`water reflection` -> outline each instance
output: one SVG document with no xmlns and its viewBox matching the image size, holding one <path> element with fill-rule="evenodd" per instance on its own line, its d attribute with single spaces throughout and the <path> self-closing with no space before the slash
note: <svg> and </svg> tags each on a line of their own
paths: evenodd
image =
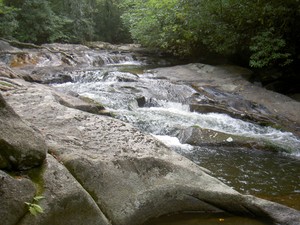
<svg viewBox="0 0 300 225">
<path fill-rule="evenodd" d="M 195 147 L 190 151 L 181 151 L 177 149 L 182 154 L 201 166 L 210 170 L 214 176 L 243 194 L 251 194 L 260 197 L 278 202 L 300 210 L 300 163 L 299 159 L 281 154 L 277 154 L 270 152 L 240 148 L 227 148 L 223 147 L 217 148 L 207 148 Z"/>
<path fill-rule="evenodd" d="M 268 221 L 264 221 L 253 218 L 234 216 L 227 213 L 202 214 L 198 213 L 188 213 L 184 214 L 185 213 L 181 214 L 165 216 L 159 218 L 153 219 L 144 224 L 145 225 L 222 225 L 263 225 L 272 224 Z"/>
</svg>

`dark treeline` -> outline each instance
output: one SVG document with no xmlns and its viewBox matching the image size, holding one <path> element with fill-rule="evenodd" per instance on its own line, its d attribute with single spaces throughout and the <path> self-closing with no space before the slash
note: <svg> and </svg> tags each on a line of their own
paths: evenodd
<svg viewBox="0 0 300 225">
<path fill-rule="evenodd" d="M 0 0 L 0 36 L 25 42 L 42 43 L 56 42 L 71 43 L 82 43 L 88 41 L 105 41 L 115 43 L 135 41 L 147 47 L 158 48 L 179 57 L 195 57 L 207 54 L 207 52 L 218 54 L 235 61 L 242 65 L 247 65 L 260 71 L 274 69 L 281 73 L 268 74 L 273 80 L 289 74 L 292 79 L 299 79 L 300 49 L 300 0 L 180 0 Z"/>
</svg>

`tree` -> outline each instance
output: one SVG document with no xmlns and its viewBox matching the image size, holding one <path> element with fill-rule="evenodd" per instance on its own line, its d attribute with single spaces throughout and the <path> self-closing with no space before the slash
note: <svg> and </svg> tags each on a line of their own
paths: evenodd
<svg viewBox="0 0 300 225">
<path fill-rule="evenodd" d="M 62 21 L 61 25 L 61 29 L 65 35 L 63 36 L 61 41 L 65 42 L 78 43 L 92 40 L 94 36 L 94 22 L 92 19 L 92 13 L 94 9 L 93 3 L 96 1 L 86 0 L 63 0 L 65 1 L 57 0 L 50 0 L 51 7 L 56 15 L 58 16 L 60 21 Z"/>
<path fill-rule="evenodd" d="M 39 43 L 52 42 L 82 43 L 89 41 L 98 40 L 112 42 L 127 42 L 131 40 L 128 30 L 124 27 L 123 22 L 120 17 L 122 12 L 119 6 L 122 0 L 35 0 L 0 0 L 0 36 L 18 39 L 18 41 Z"/>
<path fill-rule="evenodd" d="M 211 51 L 227 56 L 241 55 L 248 60 L 250 66 L 259 68 L 280 65 L 285 66 L 296 60 L 299 54 L 299 18 L 300 20 L 299 0 L 278 0 L 274 1 L 264 0 L 257 0 L 253 1 L 243 0 L 165 0 L 161 1 L 157 0 L 124 0 L 125 12 L 123 16 L 124 23 L 128 26 L 132 36 L 135 40 L 146 46 L 154 47 L 158 47 L 174 54 L 183 56 L 197 54 L 197 50 L 200 46 L 204 46 Z"/>
<path fill-rule="evenodd" d="M 9 38 L 11 38 L 12 37 L 14 32 L 17 28 L 18 26 L 18 22 L 16 19 L 16 9 L 13 7 L 7 6 L 3 0 L 0 0 L 0 37 Z"/>
<path fill-rule="evenodd" d="M 121 21 L 122 10 L 119 6 L 121 2 L 120 0 L 98 0 L 96 6 L 96 12 L 94 12 L 95 29 L 96 39 L 113 43 L 127 42 L 131 41 L 129 32 L 124 25 L 122 19 Z"/>
<path fill-rule="evenodd" d="M 136 1 L 132 0 L 125 0 L 124 5 L 125 12 L 122 17 L 129 29 L 133 39 L 146 46 L 153 47 L 158 47 L 177 55 L 182 54 L 187 54 L 190 52 L 193 38 L 193 31 L 187 29 L 187 14 L 179 4 L 177 0 L 170 0 L 160 1 L 156 0 L 146 1 L 140 0 Z"/>
<path fill-rule="evenodd" d="M 15 17 L 18 21 L 19 25 L 15 31 L 14 37 L 21 41 L 27 42 L 42 43 L 49 42 L 53 41 L 53 36 L 58 29 L 57 28 L 56 23 L 58 19 L 52 11 L 47 1 L 39 0 L 29 0 L 19 1 L 15 0 L 13 1 L 9 1 L 9 5 L 12 7 L 18 8 L 18 12 Z"/>
</svg>

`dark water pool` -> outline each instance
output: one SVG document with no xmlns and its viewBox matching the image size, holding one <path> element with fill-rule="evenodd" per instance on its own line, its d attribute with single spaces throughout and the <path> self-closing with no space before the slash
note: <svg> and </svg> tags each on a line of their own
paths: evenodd
<svg viewBox="0 0 300 225">
<path fill-rule="evenodd" d="M 255 218 L 251 218 L 236 216 L 225 213 L 206 214 L 194 213 L 183 213 L 181 214 L 164 216 L 159 218 L 153 219 L 144 224 L 145 225 L 264 225 L 271 224 L 270 222 L 256 219 Z"/>
<path fill-rule="evenodd" d="M 300 210 L 300 162 L 299 158 L 288 155 L 251 149 L 235 148 L 205 148 L 195 147 L 194 150 L 182 152 L 181 153 L 199 165 L 210 170 L 214 176 L 241 193 L 249 194 L 276 202 L 289 206 L 298 210 Z"/>
</svg>

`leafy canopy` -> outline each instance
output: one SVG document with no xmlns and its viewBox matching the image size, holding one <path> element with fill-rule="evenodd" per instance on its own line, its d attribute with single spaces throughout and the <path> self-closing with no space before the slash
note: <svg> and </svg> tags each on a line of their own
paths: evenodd
<svg viewBox="0 0 300 225">
<path fill-rule="evenodd" d="M 11 38 L 26 42 L 43 43 L 56 42 L 79 43 L 98 40 L 112 42 L 120 42 L 124 41 L 128 42 L 130 38 L 129 34 L 122 22 L 120 16 L 122 12 L 118 6 L 121 0 L 32 0 L 0 0 L 0 37 Z"/>
<path fill-rule="evenodd" d="M 125 12 L 122 17 L 124 22 L 128 27 L 134 40 L 141 43 L 146 46 L 154 47 L 158 47 L 176 55 L 184 56 L 196 54 L 200 54 L 199 49 L 204 46 L 211 51 L 227 56 L 238 55 L 242 55 L 248 59 L 250 66 L 259 68 L 277 65 L 286 66 L 299 56 L 300 12 L 300 4 L 299 0 L 278 0 L 274 1 L 264 0 L 257 0 L 253 1 L 243 0 L 137 0 L 125 0 L 123 5 Z"/>
</svg>

